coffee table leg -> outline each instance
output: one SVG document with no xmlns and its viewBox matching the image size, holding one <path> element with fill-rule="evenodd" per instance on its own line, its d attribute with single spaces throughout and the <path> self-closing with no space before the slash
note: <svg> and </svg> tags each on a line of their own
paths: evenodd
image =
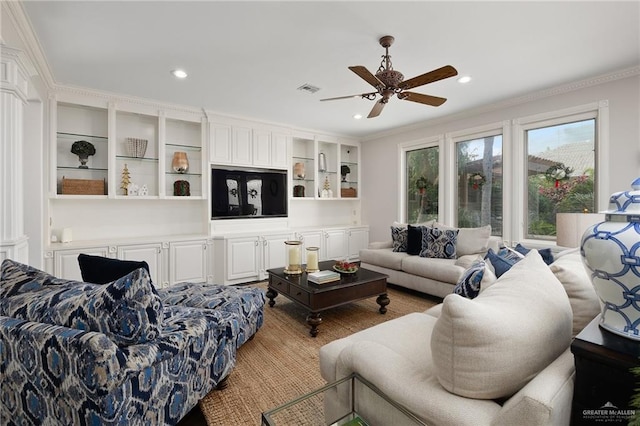
<svg viewBox="0 0 640 426">
<path fill-rule="evenodd" d="M 387 311 L 386 307 L 390 302 L 390 300 L 385 292 L 377 297 L 376 302 L 380 305 L 379 312 L 384 315 Z"/>
<path fill-rule="evenodd" d="M 318 333 L 317 327 L 322 323 L 322 318 L 321 318 L 319 313 L 317 312 L 310 312 L 307 317 L 307 322 L 311 327 L 310 334 L 312 337 L 316 337 Z"/>
<path fill-rule="evenodd" d="M 266 296 L 270 299 L 268 303 L 270 307 L 273 307 L 275 305 L 275 301 L 274 299 L 278 296 L 278 292 L 272 289 L 273 288 L 268 288 L 267 293 L 266 291 Z"/>
</svg>

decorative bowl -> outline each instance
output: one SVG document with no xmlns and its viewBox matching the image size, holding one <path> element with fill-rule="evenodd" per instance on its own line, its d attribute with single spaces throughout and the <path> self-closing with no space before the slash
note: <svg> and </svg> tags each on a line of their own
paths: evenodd
<svg viewBox="0 0 640 426">
<path fill-rule="evenodd" d="M 126 138 L 127 145 L 126 145 L 129 156 L 136 158 L 140 158 L 144 157 L 147 148 L 148 140 L 144 139 L 134 138 Z"/>
</svg>

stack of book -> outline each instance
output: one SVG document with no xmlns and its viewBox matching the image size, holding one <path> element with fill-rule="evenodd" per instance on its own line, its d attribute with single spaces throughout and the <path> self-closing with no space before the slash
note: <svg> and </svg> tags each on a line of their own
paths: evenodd
<svg viewBox="0 0 640 426">
<path fill-rule="evenodd" d="M 331 282 L 340 280 L 340 274 L 336 272 L 328 270 L 323 270 L 317 272 L 309 273 L 307 279 L 311 282 L 319 284 L 323 284 Z"/>
</svg>

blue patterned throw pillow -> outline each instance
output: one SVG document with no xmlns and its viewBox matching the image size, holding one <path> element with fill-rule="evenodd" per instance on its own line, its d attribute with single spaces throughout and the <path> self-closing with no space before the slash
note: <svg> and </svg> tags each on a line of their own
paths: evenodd
<svg viewBox="0 0 640 426">
<path fill-rule="evenodd" d="M 537 249 L 543 260 L 547 265 L 551 265 L 552 262 L 553 264 L 554 258 L 550 248 L 546 248 L 544 249 Z M 514 250 L 523 255 L 523 256 L 527 254 L 531 249 L 525 247 L 519 243 L 514 247 Z"/>
<path fill-rule="evenodd" d="M 392 249 L 393 252 L 407 252 L 407 241 L 408 231 L 406 227 L 391 226 L 392 244 L 393 244 Z"/>
<path fill-rule="evenodd" d="M 459 230 L 445 230 L 437 228 L 423 227 L 422 232 L 422 248 L 419 255 L 422 257 L 456 259 L 456 243 Z"/>
<path fill-rule="evenodd" d="M 494 268 L 496 277 L 498 278 L 509 270 L 512 266 L 523 258 L 522 255 L 512 250 L 505 248 L 501 248 L 497 253 L 490 248 L 485 256 L 485 260 L 488 260 Z"/>
<path fill-rule="evenodd" d="M 458 294 L 464 297 L 471 299 L 475 298 L 479 294 L 486 264 L 483 260 L 478 260 L 471 265 L 462 275 L 454 288 L 453 293 Z"/>
</svg>

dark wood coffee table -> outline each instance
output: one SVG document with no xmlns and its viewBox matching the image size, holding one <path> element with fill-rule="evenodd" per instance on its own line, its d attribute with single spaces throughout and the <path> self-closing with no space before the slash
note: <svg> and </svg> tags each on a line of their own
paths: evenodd
<svg viewBox="0 0 640 426">
<path fill-rule="evenodd" d="M 376 302 L 380 305 L 379 312 L 384 315 L 387 311 L 386 307 L 390 302 L 387 293 L 387 275 L 361 268 L 355 274 L 342 274 L 340 281 L 324 284 L 317 284 L 307 281 L 307 274 L 291 275 L 284 273 L 284 268 L 268 269 L 269 277 L 268 289 L 266 295 L 269 299 L 269 306 L 273 308 L 277 295 L 281 294 L 296 303 L 308 309 L 307 322 L 311 327 L 310 335 L 315 338 L 318 333 L 318 326 L 323 322 L 319 312 L 335 307 L 363 299 L 377 296 Z M 324 261 L 319 264 L 320 270 L 331 270 L 336 261 Z"/>
</svg>

